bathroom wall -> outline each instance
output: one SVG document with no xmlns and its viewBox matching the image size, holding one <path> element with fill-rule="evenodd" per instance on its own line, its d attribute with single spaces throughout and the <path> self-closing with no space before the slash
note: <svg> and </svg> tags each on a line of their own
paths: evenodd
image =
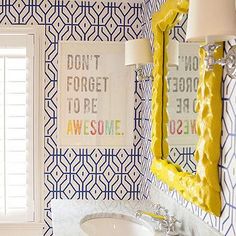
<svg viewBox="0 0 236 236">
<path fill-rule="evenodd" d="M 140 170 L 141 128 L 140 123 L 142 90 L 140 88 L 139 84 L 134 77 L 135 89 L 134 94 L 135 98 L 134 111 L 135 120 L 134 141 L 133 148 L 128 149 L 120 148 L 96 148 L 90 149 L 82 148 L 78 149 L 74 148 L 59 148 L 57 144 L 57 117 L 58 45 L 58 40 L 99 41 L 124 41 L 130 39 L 139 38 L 141 35 L 141 4 L 133 1 L 125 2 L 117 1 L 107 1 L 51 0 L 47 1 L 43 0 L 32 1 L 24 0 L 18 0 L 14 1 L 0 0 L 0 25 L 18 26 L 21 25 L 39 25 L 44 29 L 45 37 L 45 76 L 41 78 L 44 85 L 44 121 L 45 127 L 44 132 L 45 136 L 44 143 L 45 152 L 41 162 L 44 162 L 45 208 L 45 236 L 52 235 L 51 220 L 51 212 L 50 203 L 51 199 L 138 199 L 139 195 Z"/>
<path fill-rule="evenodd" d="M 169 192 L 167 186 L 159 181 L 155 180 L 149 170 L 152 158 L 150 150 L 151 134 L 150 116 L 151 104 L 151 91 L 152 83 L 150 80 L 143 83 L 143 87 L 144 95 L 143 100 L 145 100 L 143 111 L 144 118 L 142 123 L 144 128 L 143 141 L 144 143 L 142 153 L 144 160 L 142 167 L 141 198 L 147 198 L 151 196 L 149 195 L 151 186 L 156 186 L 168 195 L 172 197 L 173 201 L 176 201 L 195 215 L 224 235 L 229 236 L 236 236 L 236 155 L 236 80 L 231 80 L 225 73 L 222 85 L 222 99 L 223 105 L 221 150 L 222 148 L 221 160 L 219 164 L 219 169 L 222 191 L 222 213 L 220 218 L 212 216 L 213 215 L 207 213 L 190 203 L 186 201 L 174 191 Z M 146 0 L 145 5 L 143 9 L 144 13 L 144 21 L 142 25 L 142 30 L 144 35 L 152 38 L 151 31 L 151 17 L 154 12 L 160 9 L 160 6 L 166 1 L 150 1 Z M 174 38 L 180 41 L 184 41 L 187 17 L 185 17 L 171 32 L 171 38 Z M 226 50 L 228 50 L 231 45 L 236 44 L 234 41 L 226 44 Z M 181 211 L 180 207 L 177 211 Z"/>
</svg>

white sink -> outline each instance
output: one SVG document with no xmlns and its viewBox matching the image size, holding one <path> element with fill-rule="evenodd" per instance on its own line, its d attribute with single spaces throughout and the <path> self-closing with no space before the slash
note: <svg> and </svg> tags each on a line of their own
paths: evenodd
<svg viewBox="0 0 236 236">
<path fill-rule="evenodd" d="M 154 236 L 155 232 L 153 228 L 148 224 L 141 220 L 135 218 L 135 217 L 123 215 L 122 214 L 106 213 L 98 213 L 94 214 L 88 215 L 81 220 L 80 225 L 85 234 L 89 236 Z"/>
</svg>

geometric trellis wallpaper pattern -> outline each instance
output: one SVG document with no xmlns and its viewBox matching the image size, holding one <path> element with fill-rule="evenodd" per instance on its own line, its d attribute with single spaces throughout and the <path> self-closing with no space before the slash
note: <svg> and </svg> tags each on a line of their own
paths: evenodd
<svg viewBox="0 0 236 236">
<path fill-rule="evenodd" d="M 138 199 L 140 187 L 144 198 L 148 197 L 148 193 L 150 186 L 153 182 L 167 192 L 166 186 L 159 182 L 154 180 L 149 170 L 151 160 L 150 143 L 151 126 L 150 121 L 150 109 L 152 82 L 147 79 L 141 82 L 135 81 L 135 97 L 134 112 L 135 116 L 134 145 L 132 149 L 58 149 L 57 144 L 57 64 L 58 40 L 122 41 L 134 38 L 138 38 L 143 34 L 152 38 L 150 27 L 150 21 L 152 13 L 158 10 L 164 0 L 146 0 L 142 10 L 146 13 L 141 16 L 141 3 L 104 2 L 100 1 L 41 0 L 0 0 L 0 25 L 39 25 L 45 29 L 45 71 L 44 86 L 45 102 L 44 106 L 45 112 L 45 154 L 44 158 L 45 176 L 45 236 L 52 235 L 50 202 L 52 198 L 67 199 Z M 223 102 L 222 139 L 222 158 L 219 166 L 221 178 L 223 207 L 221 218 L 213 217 L 185 201 L 175 192 L 169 193 L 175 199 L 224 235 L 231 236 L 236 235 L 236 228 L 235 224 L 236 218 L 236 81 L 231 79 L 226 75 L 223 82 L 222 96 Z M 170 35 L 182 42 L 184 29 L 180 24 Z M 226 50 L 236 42 L 226 44 Z M 141 33 L 141 19 L 143 19 Z M 140 179 L 140 169 L 142 178 Z M 151 67 L 146 69 L 150 71 Z M 142 162 L 140 157 L 142 153 Z"/>
<path fill-rule="evenodd" d="M 51 224 L 51 215 L 50 202 L 52 198 L 63 199 L 139 199 L 139 194 L 140 174 L 141 124 L 140 120 L 142 91 L 139 83 L 134 77 L 135 88 L 134 121 L 135 125 L 134 132 L 134 141 L 133 148 L 127 149 L 109 148 L 95 149 L 84 149 L 58 148 L 57 143 L 57 120 L 58 52 L 58 40 L 96 41 L 123 41 L 141 37 L 141 3 L 127 2 L 123 3 L 118 1 L 76 1 L 64 0 L 29 0 L 0 0 L 0 25 L 39 25 L 45 29 L 45 77 L 41 79 L 44 84 L 44 120 L 45 128 L 44 132 L 45 136 L 44 140 L 45 146 L 44 160 L 45 208 L 45 236 L 53 235 Z"/>
<path fill-rule="evenodd" d="M 151 91 L 152 85 L 151 81 L 145 81 L 143 84 L 143 100 L 145 101 L 143 109 L 144 113 L 150 114 L 141 121 L 144 128 L 143 139 L 144 146 L 143 144 L 142 154 L 145 160 L 142 164 L 142 168 L 143 172 L 141 174 L 142 178 L 141 185 L 141 198 L 148 198 L 150 187 L 153 184 L 169 195 L 180 204 L 189 209 L 194 214 L 213 227 L 219 232 L 226 236 L 236 236 L 236 80 L 231 80 L 227 74 L 225 74 L 223 79 L 222 88 L 222 102 L 223 106 L 222 123 L 221 156 L 221 160 L 219 164 L 219 170 L 222 192 L 221 196 L 222 198 L 222 210 L 221 217 L 215 217 L 203 211 L 196 206 L 186 201 L 174 191 L 169 192 L 167 186 L 160 181 L 154 179 L 149 170 L 152 158 L 152 155 L 150 151 L 150 134 L 151 128 L 150 119 Z M 142 25 L 142 29 L 144 36 L 149 36 L 152 40 L 151 27 L 151 17 L 154 12 L 159 10 L 161 5 L 166 1 L 158 0 L 159 1 L 150 0 L 146 0 L 143 9 L 143 17 L 144 21 Z M 185 32 L 187 17 L 185 17 L 171 32 L 170 37 L 178 40 L 179 41 L 183 41 L 185 37 Z M 236 44 L 236 41 L 226 42 L 225 49 L 227 52 L 231 46 Z"/>
</svg>

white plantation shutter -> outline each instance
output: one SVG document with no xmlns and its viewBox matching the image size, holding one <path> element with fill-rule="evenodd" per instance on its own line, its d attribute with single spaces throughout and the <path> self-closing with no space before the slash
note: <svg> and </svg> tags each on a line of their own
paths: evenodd
<svg viewBox="0 0 236 236">
<path fill-rule="evenodd" d="M 33 118 L 34 110 L 33 103 L 34 98 L 33 93 L 34 89 L 33 84 L 33 62 L 34 58 L 33 51 L 34 35 L 0 35 L 0 221 L 33 221 L 34 211 L 33 170 L 33 157 L 34 125 Z"/>
</svg>

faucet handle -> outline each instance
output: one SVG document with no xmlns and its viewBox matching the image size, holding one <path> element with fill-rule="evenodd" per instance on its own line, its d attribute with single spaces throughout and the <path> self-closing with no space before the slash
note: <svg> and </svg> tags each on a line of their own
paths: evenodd
<svg viewBox="0 0 236 236">
<path fill-rule="evenodd" d="M 169 216 L 168 219 L 168 226 L 166 234 L 171 236 L 175 236 L 180 235 L 176 232 L 175 225 L 177 223 L 182 223 L 173 216 Z"/>
<path fill-rule="evenodd" d="M 151 203 L 153 204 L 151 205 L 154 210 L 155 211 L 159 210 L 161 206 L 160 204 Z"/>
<path fill-rule="evenodd" d="M 178 223 L 182 223 L 180 221 L 175 218 L 175 216 L 170 216 L 169 219 L 170 222 L 173 223 L 173 224 L 177 222 Z"/>
<path fill-rule="evenodd" d="M 154 204 L 153 207 L 156 214 L 161 215 L 168 216 L 168 210 L 160 205 L 161 204 Z"/>
<path fill-rule="evenodd" d="M 137 217 L 135 218 L 140 218 L 142 215 L 142 211 L 141 210 L 137 210 L 135 216 Z"/>
</svg>

